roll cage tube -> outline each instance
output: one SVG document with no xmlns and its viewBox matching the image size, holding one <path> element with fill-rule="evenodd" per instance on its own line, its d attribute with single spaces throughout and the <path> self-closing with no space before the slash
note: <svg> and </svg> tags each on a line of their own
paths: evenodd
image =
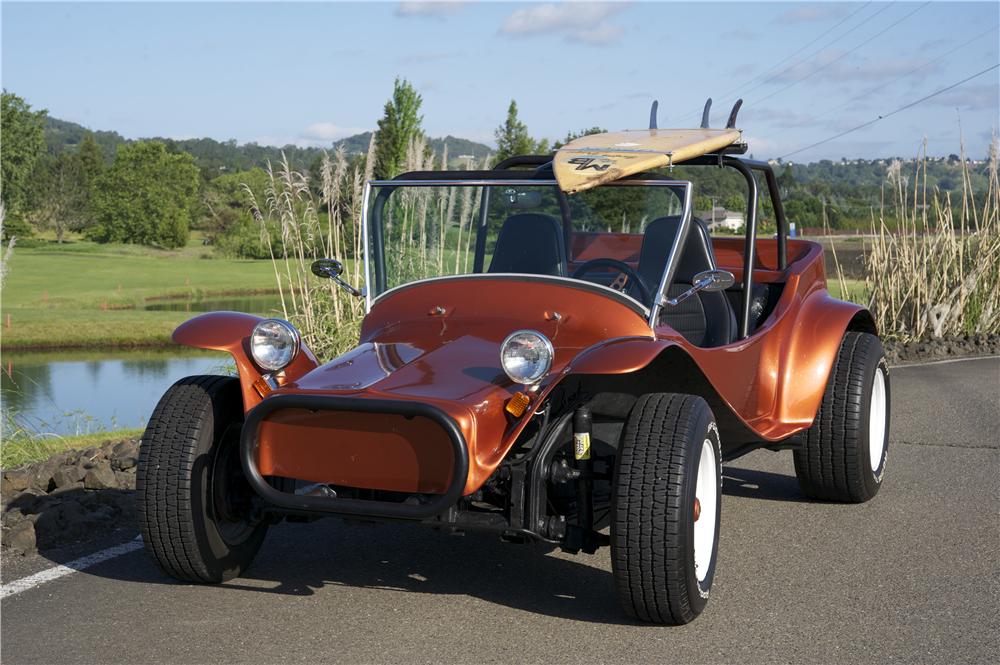
<svg viewBox="0 0 1000 665">
<path fill-rule="evenodd" d="M 487 188 L 495 186 L 552 186 L 557 188 L 560 210 L 564 220 L 564 236 L 568 233 L 567 221 L 569 213 L 567 198 L 558 188 L 556 181 L 547 176 L 536 178 L 518 178 L 500 177 L 508 174 L 492 172 L 467 172 L 468 179 L 440 176 L 454 176 L 446 172 L 414 172 L 389 181 L 372 180 L 366 183 L 363 198 L 362 229 L 365 251 L 364 264 L 366 283 L 375 283 L 375 289 L 365 289 L 366 309 L 371 309 L 374 291 L 380 294 L 386 290 L 385 251 L 383 231 L 383 210 L 388 197 L 399 187 L 426 187 L 477 186 Z M 664 303 L 664 295 L 672 284 L 691 222 L 693 185 L 689 182 L 655 178 L 645 179 L 628 179 L 605 185 L 606 187 L 627 186 L 658 186 L 681 187 L 684 191 L 681 223 L 653 298 L 648 321 L 651 329 L 655 327 Z M 473 266 L 474 272 L 482 272 L 484 266 L 486 218 L 484 218 L 488 193 L 486 188 L 480 208 L 480 215 Z M 371 192 L 374 187 L 379 187 L 373 206 L 369 206 Z M 371 256 L 379 257 L 372 276 Z M 373 247 L 368 243 L 371 230 L 377 231 L 373 236 Z"/>
</svg>

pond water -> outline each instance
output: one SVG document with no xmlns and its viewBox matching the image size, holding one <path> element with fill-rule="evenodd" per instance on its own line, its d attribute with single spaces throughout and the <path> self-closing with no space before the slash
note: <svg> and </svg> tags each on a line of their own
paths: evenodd
<svg viewBox="0 0 1000 665">
<path fill-rule="evenodd" d="M 13 425 L 35 433 L 69 435 L 144 426 L 157 402 L 167 388 L 182 377 L 198 374 L 230 374 L 235 372 L 230 356 L 226 354 L 191 352 L 175 349 L 159 350 L 82 352 L 4 353 L 0 378 L 5 426 Z"/>
<path fill-rule="evenodd" d="M 221 297 L 211 297 L 203 299 L 167 299 L 146 301 L 142 309 L 149 311 L 171 311 L 194 312 L 223 311 L 238 311 L 267 316 L 281 315 L 281 300 L 277 294 L 257 294 L 252 295 Z"/>
</svg>

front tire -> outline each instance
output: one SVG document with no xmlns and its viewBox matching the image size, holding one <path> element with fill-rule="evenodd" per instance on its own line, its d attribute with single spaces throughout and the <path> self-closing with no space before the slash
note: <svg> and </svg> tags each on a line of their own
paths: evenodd
<svg viewBox="0 0 1000 665">
<path fill-rule="evenodd" d="M 141 441 L 136 483 L 138 520 L 144 544 L 164 573 L 181 580 L 205 583 L 218 583 L 240 575 L 251 563 L 266 536 L 267 522 L 253 516 L 254 492 L 243 475 L 238 453 L 243 413 L 239 381 L 231 376 L 195 376 L 182 379 L 169 388 L 155 408 Z"/>
<path fill-rule="evenodd" d="M 701 397 L 675 394 L 648 394 L 637 400 L 624 427 L 618 454 L 612 510 L 612 565 L 619 601 L 627 614 L 642 621 L 675 625 L 688 623 L 701 613 L 707 602 L 715 573 L 721 506 L 721 451 L 718 431 L 711 409 Z"/>
<path fill-rule="evenodd" d="M 890 386 L 888 368 L 879 337 L 868 333 L 848 332 L 844 336 L 819 409 L 813 424 L 806 432 L 800 446 L 794 450 L 794 465 L 801 490 L 809 497 L 831 501 L 861 503 L 872 499 L 877 493 L 884 479 L 888 453 L 890 412 Z"/>
</svg>

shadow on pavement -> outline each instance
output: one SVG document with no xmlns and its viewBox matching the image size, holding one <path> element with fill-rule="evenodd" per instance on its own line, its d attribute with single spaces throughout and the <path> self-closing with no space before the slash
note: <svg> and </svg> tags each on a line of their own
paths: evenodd
<svg viewBox="0 0 1000 665">
<path fill-rule="evenodd" d="M 308 524 L 281 524 L 271 528 L 264 546 L 251 568 L 241 577 L 221 585 L 200 587 L 206 593 L 252 592 L 261 594 L 308 597 L 328 587 L 346 587 L 414 593 L 469 596 L 504 606 L 553 617 L 607 624 L 630 624 L 616 603 L 612 574 L 603 556 L 552 554 L 544 545 L 506 545 L 493 535 L 471 533 L 456 537 L 416 524 L 360 524 L 328 519 Z M 775 501 L 804 501 L 794 477 L 766 472 L 726 467 L 722 487 L 725 495 Z M 84 573 L 114 580 L 190 588 L 198 588 L 174 580 L 161 573 L 143 550 L 96 565 Z M 58 550 L 40 552 L 56 563 L 68 563 L 70 556 L 61 556 Z"/>
<path fill-rule="evenodd" d="M 259 555 L 245 575 L 224 584 L 199 587 L 204 593 L 251 592 L 282 596 L 311 596 L 327 587 L 348 587 L 441 595 L 462 595 L 533 613 L 562 618 L 608 624 L 631 624 L 616 604 L 611 572 L 601 567 L 604 562 L 584 553 L 570 558 L 557 557 L 536 546 L 503 544 L 496 537 L 483 534 L 451 536 L 417 525 L 395 524 L 363 525 L 328 519 L 310 524 L 282 524 L 272 528 Z M 120 581 L 193 588 L 161 573 L 145 551 L 138 551 L 88 568 L 84 574 Z M 57 563 L 65 563 L 70 559 L 54 556 L 57 552 L 47 552 L 42 555 Z"/>
<path fill-rule="evenodd" d="M 812 502 L 800 490 L 797 479 L 793 476 L 763 471 L 735 468 L 723 466 L 723 495 L 763 500 L 808 503 Z"/>
</svg>

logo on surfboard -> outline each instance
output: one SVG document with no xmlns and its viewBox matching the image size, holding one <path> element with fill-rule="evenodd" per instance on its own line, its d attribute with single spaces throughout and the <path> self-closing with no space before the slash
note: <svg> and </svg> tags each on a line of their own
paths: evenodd
<svg viewBox="0 0 1000 665">
<path fill-rule="evenodd" d="M 604 157 L 576 157 L 568 160 L 568 163 L 576 165 L 576 171 L 583 171 L 592 169 L 598 172 L 603 172 L 609 169 L 612 161 Z"/>
</svg>

